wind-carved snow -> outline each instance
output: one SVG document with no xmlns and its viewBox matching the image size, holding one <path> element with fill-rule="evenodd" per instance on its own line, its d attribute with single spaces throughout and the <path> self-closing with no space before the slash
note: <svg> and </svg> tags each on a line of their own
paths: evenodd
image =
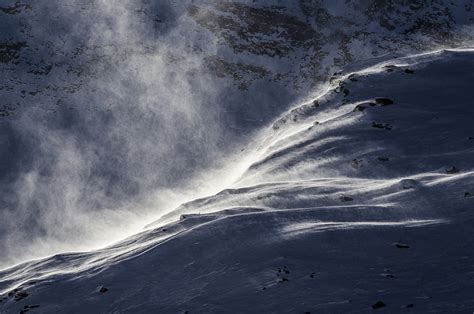
<svg viewBox="0 0 474 314">
<path fill-rule="evenodd" d="M 240 172 L 239 178 L 226 189 L 214 195 L 183 204 L 138 234 L 107 248 L 86 253 L 64 254 L 15 266 L 0 273 L 1 311 L 18 311 L 31 306 L 43 312 L 145 312 L 234 313 L 363 312 L 382 305 L 394 313 L 412 307 L 421 312 L 465 312 L 474 309 L 473 233 L 474 177 L 474 128 L 471 122 L 474 112 L 472 101 L 474 50 L 467 49 L 442 51 L 392 60 L 364 69 L 340 74 L 331 79 L 327 90 L 314 100 L 291 109 L 261 133 L 236 159 L 234 176 Z"/>
</svg>

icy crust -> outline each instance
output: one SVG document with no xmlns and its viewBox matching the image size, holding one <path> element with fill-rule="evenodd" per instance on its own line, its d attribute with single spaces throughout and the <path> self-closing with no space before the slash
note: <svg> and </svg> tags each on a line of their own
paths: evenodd
<svg viewBox="0 0 474 314">
<path fill-rule="evenodd" d="M 471 122 L 474 112 L 472 100 L 474 52 L 470 50 L 452 50 L 395 60 L 359 71 L 343 74 L 331 82 L 327 92 L 317 98 L 317 106 L 312 102 L 293 109 L 265 131 L 262 141 L 241 153 L 251 155 L 247 169 L 233 186 L 215 195 L 184 204 L 145 231 L 115 245 L 93 252 L 64 254 L 15 266 L 0 273 L 0 311 L 81 312 L 243 313 L 365 312 L 374 309 L 385 309 L 391 312 L 414 310 L 418 312 L 467 312 L 474 307 L 473 241 L 474 169 L 474 128 Z M 297 113 L 297 119 L 288 119 Z"/>
</svg>

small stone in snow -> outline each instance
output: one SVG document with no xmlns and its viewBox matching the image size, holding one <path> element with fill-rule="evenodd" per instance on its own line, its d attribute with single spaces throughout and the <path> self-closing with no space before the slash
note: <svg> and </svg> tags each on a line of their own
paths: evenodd
<svg viewBox="0 0 474 314">
<path fill-rule="evenodd" d="M 459 168 L 458 170 L 454 165 L 452 168 L 446 169 L 446 173 L 449 174 L 454 174 L 459 172 Z"/>
<path fill-rule="evenodd" d="M 394 101 L 391 99 L 384 97 L 380 97 L 375 99 L 376 104 L 378 104 L 382 106 L 385 106 L 394 104 Z"/>
<path fill-rule="evenodd" d="M 381 301 L 380 301 L 376 302 L 376 303 L 372 305 L 372 309 L 378 309 L 386 306 L 387 305 L 383 302 Z"/>
<path fill-rule="evenodd" d="M 373 121 L 372 123 L 372 127 L 382 129 L 391 130 L 392 128 L 393 127 L 389 124 L 388 123 L 384 124 Z"/>
<path fill-rule="evenodd" d="M 27 292 L 23 291 L 19 291 L 15 293 L 14 298 L 15 301 L 19 301 L 25 298 L 29 295 Z"/>
<path fill-rule="evenodd" d="M 394 246 L 398 248 L 404 249 L 406 248 L 410 248 L 410 246 L 406 244 L 400 243 L 394 243 Z"/>
<path fill-rule="evenodd" d="M 354 201 L 353 200 L 353 198 L 346 196 L 340 196 L 340 197 L 339 199 L 344 202 Z"/>
<path fill-rule="evenodd" d="M 99 290 L 100 293 L 104 293 L 108 291 L 108 289 L 102 286 Z"/>
</svg>

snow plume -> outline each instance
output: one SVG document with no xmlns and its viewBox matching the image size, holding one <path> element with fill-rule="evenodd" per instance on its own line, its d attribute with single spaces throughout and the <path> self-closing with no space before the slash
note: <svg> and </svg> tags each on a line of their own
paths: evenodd
<svg viewBox="0 0 474 314">
<path fill-rule="evenodd" d="M 107 0 L 50 4 L 57 9 L 52 15 L 44 15 L 37 23 L 35 32 L 47 42 L 54 37 L 47 34 L 49 27 L 60 27 L 62 35 L 57 37 L 58 55 L 64 54 L 63 66 L 76 65 L 81 72 L 62 77 L 53 74 L 52 85 L 61 86 L 71 81 L 68 95 L 58 100 L 54 114 L 44 112 L 35 106 L 25 109 L 10 128 L 18 142 L 17 152 L 18 165 L 5 210 L 0 211 L 0 252 L 0 266 L 6 266 L 19 261 L 65 251 L 90 249 L 106 244 L 137 231 L 153 218 L 189 199 L 188 193 L 203 193 L 212 182 L 197 178 L 197 174 L 218 163 L 222 156 L 219 152 L 224 136 L 219 120 L 219 109 L 213 100 L 217 92 L 203 65 L 203 57 L 216 48 L 212 38 L 193 37 L 194 22 L 185 15 L 177 15 L 176 4 L 166 1 L 153 5 L 146 2 Z"/>
</svg>

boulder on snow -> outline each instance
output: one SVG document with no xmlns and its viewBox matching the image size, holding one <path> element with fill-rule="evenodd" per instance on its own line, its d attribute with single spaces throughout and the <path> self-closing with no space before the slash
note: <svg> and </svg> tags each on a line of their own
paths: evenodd
<svg viewBox="0 0 474 314">
<path fill-rule="evenodd" d="M 365 103 L 358 104 L 354 109 L 354 111 L 364 111 L 366 108 L 376 106 L 376 103 L 372 102 L 363 102 Z"/>
<path fill-rule="evenodd" d="M 356 158 L 351 161 L 351 166 L 356 169 L 357 169 L 363 166 L 363 161 L 362 159 L 358 159 Z"/>
<path fill-rule="evenodd" d="M 391 99 L 384 97 L 380 97 L 375 99 L 376 104 L 383 106 L 391 105 L 394 104 L 394 101 Z"/>
<path fill-rule="evenodd" d="M 377 301 L 376 303 L 372 305 L 372 309 L 379 309 L 386 306 L 386 304 L 385 303 L 381 301 Z"/>
<path fill-rule="evenodd" d="M 415 180 L 411 179 L 401 179 L 399 185 L 403 190 L 410 189 L 415 188 L 415 187 L 420 184 Z"/>
<path fill-rule="evenodd" d="M 355 78 L 355 74 L 350 74 L 352 75 L 349 75 L 348 79 L 351 81 L 355 82 L 358 81 L 356 77 Z"/>
<path fill-rule="evenodd" d="M 103 286 L 102 285 L 99 289 L 100 294 L 101 293 L 104 293 L 108 291 L 109 289 Z"/>
<path fill-rule="evenodd" d="M 386 124 L 380 123 L 373 121 L 372 123 L 372 127 L 382 129 L 391 130 L 392 128 L 391 124 L 385 123 Z"/>
<path fill-rule="evenodd" d="M 459 169 L 454 166 L 453 167 L 446 169 L 446 173 L 449 174 L 454 174 L 459 173 Z"/>
<path fill-rule="evenodd" d="M 23 291 L 19 291 L 15 293 L 14 298 L 15 301 L 19 301 L 25 298 L 30 295 L 27 292 Z"/>
<path fill-rule="evenodd" d="M 407 244 L 396 242 L 397 243 L 393 243 L 394 246 L 401 249 L 407 249 L 411 247 Z"/>
<path fill-rule="evenodd" d="M 384 68 L 385 68 L 387 72 L 392 72 L 398 67 L 394 65 L 389 64 L 391 65 L 385 65 Z"/>
<path fill-rule="evenodd" d="M 351 197 L 346 196 L 342 195 L 338 198 L 343 202 L 346 202 L 353 201 L 353 198 Z"/>
</svg>

